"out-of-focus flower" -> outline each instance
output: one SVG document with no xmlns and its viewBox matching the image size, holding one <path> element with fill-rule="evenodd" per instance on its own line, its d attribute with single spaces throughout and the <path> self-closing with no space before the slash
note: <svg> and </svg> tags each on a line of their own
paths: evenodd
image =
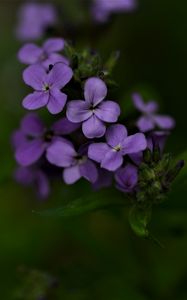
<svg viewBox="0 0 187 300">
<path fill-rule="evenodd" d="M 113 101 L 104 100 L 107 94 L 107 87 L 105 83 L 101 79 L 94 77 L 87 79 L 84 89 L 84 94 L 85 100 L 74 100 L 69 102 L 67 106 L 67 118 L 72 122 L 78 123 L 82 121 L 82 128 L 84 135 L 88 138 L 102 137 L 105 133 L 106 129 L 105 122 L 110 123 L 115 123 L 120 115 L 120 108 L 118 104 Z"/>
<path fill-rule="evenodd" d="M 157 127 L 160 129 L 165 130 L 170 130 L 174 128 L 175 124 L 175 123 L 174 119 L 169 116 L 157 114 L 158 108 L 159 108 L 157 102 L 153 101 L 147 102 L 149 103 L 144 103 L 144 102 L 140 94 L 136 93 L 135 92 L 132 96 L 134 105 L 142 114 L 143 112 L 143 116 L 139 118 L 136 125 L 141 132 L 145 132 L 153 130 Z"/>
<path fill-rule="evenodd" d="M 81 148 L 78 152 L 76 152 L 72 143 L 68 141 L 55 141 L 47 150 L 47 158 L 50 163 L 56 166 L 64 168 L 63 173 L 63 178 L 66 184 L 72 184 L 79 180 L 82 177 L 91 182 L 92 183 L 96 182 L 98 175 L 97 169 L 95 165 L 87 156 L 87 155 L 84 148 L 84 152 Z"/>
<path fill-rule="evenodd" d="M 16 181 L 24 186 L 29 187 L 34 187 L 36 190 L 38 197 L 42 199 L 46 199 L 49 196 L 50 192 L 50 186 L 49 181 L 47 176 L 40 168 L 36 166 L 28 167 L 23 167 L 19 166 L 15 172 L 14 176 Z"/>
<path fill-rule="evenodd" d="M 92 14 L 94 19 L 99 22 L 106 22 L 112 13 L 117 13 L 134 11 L 134 10 L 137 6 L 137 1 L 135 0 L 93 0 L 92 10 Z"/>
<path fill-rule="evenodd" d="M 68 134 L 76 130 L 75 124 L 72 124 L 68 119 L 64 118 L 55 122 L 53 126 L 48 130 L 45 127 L 43 123 L 37 115 L 33 113 L 30 113 L 23 118 L 21 122 L 20 129 L 14 132 L 12 139 L 13 146 L 15 150 L 15 156 L 16 160 L 20 165 L 25 167 L 31 165 L 35 163 L 39 160 L 51 143 L 53 143 L 57 139 L 64 139 L 60 136 Z"/>
<path fill-rule="evenodd" d="M 108 187 L 112 185 L 113 175 L 113 173 L 108 171 L 104 169 L 99 168 L 98 171 L 98 177 L 96 181 L 92 186 L 94 190 L 100 190 L 102 188 Z"/>
<path fill-rule="evenodd" d="M 19 11 L 18 16 L 18 24 L 16 30 L 16 34 L 17 38 L 23 41 L 35 40 L 41 38 L 45 32 L 46 29 L 56 24 L 58 18 L 57 17 L 57 13 L 55 7 L 51 4 L 42 3 L 26 2 L 26 3 L 22 5 Z"/>
<path fill-rule="evenodd" d="M 64 45 L 65 43 L 63 39 L 59 38 L 53 38 L 46 40 L 42 46 L 43 47 L 40 47 L 32 43 L 27 44 L 22 47 L 19 51 L 18 54 L 18 58 L 20 62 L 26 64 L 30 65 L 35 64 L 40 64 L 43 66 L 48 70 L 50 65 L 54 65 L 55 63 L 62 62 L 66 64 L 68 64 L 68 59 L 56 52 L 58 52 L 64 49 Z"/>
<path fill-rule="evenodd" d="M 139 152 L 145 150 L 147 146 L 147 142 L 144 134 L 140 133 L 135 134 L 130 136 L 128 136 L 127 130 L 125 126 L 118 124 L 117 125 L 113 125 L 108 128 L 106 132 L 106 139 L 107 143 L 94 143 L 89 146 L 88 154 L 89 158 L 90 158 L 97 162 L 101 164 L 101 168 L 104 168 L 110 171 L 115 171 L 120 168 L 123 163 L 123 156 Z"/>
<path fill-rule="evenodd" d="M 33 110 L 38 109 L 42 107 L 47 106 L 47 108 L 51 114 L 55 114 L 60 113 L 63 109 L 66 103 L 67 99 L 67 95 L 61 92 L 61 89 L 72 79 L 73 73 L 70 67 L 63 63 L 56 63 L 53 67 L 48 74 L 42 66 L 36 65 L 29 66 L 23 73 L 23 78 L 25 83 L 33 88 L 36 91 L 24 98 L 23 103 L 23 107 L 29 110 Z"/>
<path fill-rule="evenodd" d="M 115 177 L 116 183 L 116 187 L 123 192 L 128 193 L 129 193 L 133 192 L 138 182 L 138 168 L 131 164 L 127 164 L 124 168 L 120 168 L 120 169 L 116 171 Z"/>
</svg>

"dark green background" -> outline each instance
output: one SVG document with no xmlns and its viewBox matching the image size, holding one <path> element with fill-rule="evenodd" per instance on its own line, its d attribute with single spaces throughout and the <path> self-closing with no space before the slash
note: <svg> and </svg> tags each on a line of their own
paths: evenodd
<svg viewBox="0 0 187 300">
<path fill-rule="evenodd" d="M 20 2 L 14 1 L 0 1 L 0 161 L 0 289 L 1 299 L 15 299 L 14 292 L 24 284 L 24 278 L 20 278 L 18 270 L 22 265 L 31 270 L 36 269 L 52 274 L 60 279 L 59 299 L 76 300 L 93 299 L 122 300 L 142 300 L 146 299 L 165 300 L 187 300 L 186 282 L 187 278 L 187 237 L 186 170 L 184 170 L 180 180 L 173 188 L 172 192 L 165 204 L 155 208 L 151 225 L 151 230 L 160 240 L 164 245 L 164 249 L 150 241 L 146 241 L 135 237 L 129 227 L 127 220 L 127 210 L 119 211 L 104 211 L 71 218 L 55 217 L 42 217 L 32 213 L 32 210 L 42 210 L 48 207 L 59 207 L 63 201 L 69 201 L 90 192 L 88 186 L 81 182 L 74 187 L 65 187 L 59 184 L 54 189 L 54 195 L 45 204 L 38 202 L 32 190 L 23 188 L 14 183 L 11 175 L 15 167 L 10 145 L 10 136 L 13 129 L 18 126 L 20 118 L 25 113 L 21 106 L 21 100 L 26 93 L 26 89 L 21 79 L 22 66 L 16 61 L 16 54 L 20 46 L 14 37 L 16 11 Z M 130 92 L 137 89 L 150 96 L 159 100 L 162 111 L 170 114 L 176 118 L 177 126 L 169 140 L 168 149 L 178 157 L 187 158 L 186 150 L 187 112 L 186 74 L 187 66 L 187 4 L 185 0 L 176 1 L 172 0 L 140 0 L 139 10 L 133 14 L 116 17 L 103 34 L 98 34 L 98 41 L 93 41 L 93 36 L 86 31 L 87 37 L 78 36 L 78 45 L 93 43 L 105 57 L 113 50 L 119 49 L 122 54 L 114 75 L 120 86 L 120 102 L 122 106 L 124 118 L 131 108 L 129 97 Z M 58 5 L 62 2 L 67 6 L 70 15 L 74 20 L 82 20 L 83 14 L 78 8 L 77 1 L 59 1 Z M 102 199 L 102 193 L 95 194 L 95 197 Z M 29 291 L 25 299 L 31 299 Z"/>
</svg>

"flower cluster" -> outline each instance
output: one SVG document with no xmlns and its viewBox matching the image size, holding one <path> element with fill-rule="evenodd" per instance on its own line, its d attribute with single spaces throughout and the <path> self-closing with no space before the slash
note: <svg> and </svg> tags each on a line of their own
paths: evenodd
<svg viewBox="0 0 187 300">
<path fill-rule="evenodd" d="M 23 81 L 34 90 L 24 98 L 22 104 L 25 109 L 31 111 L 46 107 L 49 113 L 55 120 L 51 126 L 45 126 L 39 115 L 35 112 L 28 113 L 22 120 L 19 129 L 14 132 L 12 142 L 15 152 L 15 158 L 19 166 L 15 173 L 16 180 L 27 186 L 35 186 L 40 197 L 46 198 L 50 191 L 50 179 L 60 174 L 65 184 L 73 184 L 82 178 L 90 182 L 94 189 L 110 186 L 114 180 L 117 189 L 134 197 L 144 205 L 152 193 L 157 193 L 158 200 L 170 183 L 168 175 L 171 171 L 170 167 L 164 169 L 164 174 L 161 169 L 157 174 L 159 164 L 163 166 L 166 160 L 162 155 L 165 142 L 170 130 L 176 125 L 171 117 L 157 114 L 158 106 L 156 101 L 144 102 L 140 94 L 136 93 L 132 94 L 132 100 L 136 109 L 143 114 L 136 122 L 134 119 L 134 128 L 128 129 L 124 124 L 119 122 L 121 111 L 118 102 L 110 99 L 110 93 L 106 78 L 98 75 L 98 69 L 95 76 L 79 77 L 80 70 L 87 70 L 87 60 L 81 60 L 82 55 L 76 55 L 80 58 L 74 67 L 74 57 L 66 55 L 67 50 L 63 56 L 61 52 L 69 46 L 62 38 L 50 38 L 40 47 L 35 44 L 25 44 L 18 53 L 18 58 L 21 63 L 28 65 L 23 72 Z M 88 57 L 95 57 L 94 53 Z M 157 190 L 153 189 L 156 183 Z"/>
</svg>

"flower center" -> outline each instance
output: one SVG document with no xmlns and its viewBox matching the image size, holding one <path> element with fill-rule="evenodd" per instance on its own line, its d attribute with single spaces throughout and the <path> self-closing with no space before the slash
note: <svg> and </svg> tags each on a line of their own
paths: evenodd
<svg viewBox="0 0 187 300">
<path fill-rule="evenodd" d="M 121 145 L 119 144 L 113 148 L 115 151 L 119 152 L 121 149 Z"/>
<path fill-rule="evenodd" d="M 48 84 L 44 84 L 43 89 L 43 90 L 47 92 L 48 91 L 50 90 L 50 86 Z"/>
<path fill-rule="evenodd" d="M 46 132 L 44 136 L 44 141 L 47 142 L 51 142 L 52 138 L 53 138 L 54 134 L 52 130 L 50 130 Z"/>
<path fill-rule="evenodd" d="M 78 164 L 84 164 L 82 163 L 86 162 L 87 158 L 86 156 L 77 155 L 75 158 Z"/>
</svg>

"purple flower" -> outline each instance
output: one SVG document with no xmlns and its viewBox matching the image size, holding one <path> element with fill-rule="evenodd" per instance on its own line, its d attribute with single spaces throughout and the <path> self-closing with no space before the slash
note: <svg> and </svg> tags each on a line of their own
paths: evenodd
<svg viewBox="0 0 187 300">
<path fill-rule="evenodd" d="M 93 159 L 95 161 L 101 164 L 101 168 L 104 168 L 110 171 L 116 171 L 123 163 L 123 156 L 138 152 L 146 149 L 147 143 L 144 134 L 140 133 L 135 134 L 130 136 L 128 136 L 126 127 L 122 125 L 118 124 L 117 125 L 113 125 L 108 128 L 106 132 L 106 139 L 107 143 L 94 143 L 89 146 L 88 154 L 89 158 Z"/>
<path fill-rule="evenodd" d="M 36 3 L 29 2 L 22 5 L 19 11 L 18 18 L 18 24 L 16 30 L 16 34 L 17 38 L 24 41 L 35 40 L 41 38 L 45 32 L 46 29 L 51 26 L 55 25 L 57 21 L 57 14 L 56 10 L 52 4 Z"/>
<path fill-rule="evenodd" d="M 37 192 L 38 197 L 42 199 L 46 199 L 49 196 L 50 192 L 50 187 L 48 178 L 44 172 L 42 170 L 35 166 L 36 167 L 21 167 L 21 166 L 17 168 L 14 175 L 15 179 L 18 183 L 24 185 L 22 186 L 30 187 L 30 186 L 35 188 Z"/>
<path fill-rule="evenodd" d="M 35 64 L 40 64 L 48 70 L 49 66 L 49 65 L 53 65 L 58 62 L 62 62 L 66 64 L 68 64 L 69 63 L 67 59 L 63 56 L 55 52 L 58 52 L 64 49 L 64 45 L 65 43 L 63 39 L 59 38 L 53 38 L 49 39 L 44 43 L 42 47 L 30 43 L 25 45 L 19 50 L 18 55 L 19 62 L 30 65 Z"/>
<path fill-rule="evenodd" d="M 66 103 L 67 99 L 67 95 L 61 92 L 61 90 L 71 79 L 73 75 L 72 69 L 63 63 L 58 63 L 53 66 L 52 70 L 48 74 L 42 66 L 36 65 L 29 66 L 23 73 L 23 78 L 25 83 L 35 89 L 34 93 L 27 95 L 23 101 L 23 107 L 29 110 L 34 110 L 42 107 L 47 106 L 47 108 L 51 114 L 55 114 L 60 113 L 63 109 Z"/>
<path fill-rule="evenodd" d="M 105 83 L 99 78 L 94 77 L 87 80 L 85 84 L 84 90 L 84 94 L 85 100 L 78 100 L 70 101 L 67 106 L 67 117 L 70 121 L 75 123 L 82 122 L 82 128 L 84 135 L 88 138 L 102 137 L 105 133 L 106 129 L 105 122 L 110 123 L 115 123 L 120 115 L 120 108 L 118 104 L 112 101 L 103 101 L 107 94 L 107 87 Z"/>
<path fill-rule="evenodd" d="M 25 167 L 33 164 L 39 160 L 51 143 L 53 143 L 57 139 L 63 139 L 61 136 L 72 132 L 77 129 L 74 124 L 73 124 L 65 118 L 55 122 L 53 126 L 48 130 L 46 129 L 44 125 L 40 119 L 36 114 L 30 113 L 23 118 L 21 124 L 20 129 L 16 131 L 13 135 L 12 140 L 13 146 L 15 150 L 15 156 L 16 160 L 20 165 Z"/>
<path fill-rule="evenodd" d="M 116 175 L 115 173 L 116 186 L 119 190 L 126 193 L 130 193 L 133 192 L 137 185 L 138 181 L 138 168 L 131 164 L 127 164 L 124 168 L 119 168 L 121 169 L 117 170 Z"/>
<path fill-rule="evenodd" d="M 156 127 L 157 127 L 163 130 L 170 130 L 174 128 L 175 124 L 175 123 L 174 119 L 169 116 L 161 115 L 157 114 L 158 109 L 158 105 L 155 101 L 151 101 L 147 103 L 144 103 L 142 98 L 140 94 L 136 93 L 132 94 L 134 105 L 143 115 L 137 122 L 137 126 L 141 132 L 146 132 L 152 130 Z"/>
<path fill-rule="evenodd" d="M 92 14 L 94 19 L 99 22 L 106 22 L 108 19 L 110 15 L 110 14 L 115 13 L 127 12 L 131 11 L 135 9 L 137 5 L 137 1 L 135 0 L 93 0 L 92 10 Z"/>
<path fill-rule="evenodd" d="M 51 145 L 47 150 L 47 157 L 48 161 L 56 166 L 64 168 L 63 173 L 63 178 L 65 183 L 68 184 L 72 184 L 79 180 L 82 177 L 89 181 L 93 183 L 97 180 L 98 174 L 97 169 L 94 163 L 89 159 L 88 158 L 86 152 L 81 149 L 80 148 L 78 152 L 76 152 L 72 143 L 67 141 L 57 141 Z"/>
</svg>

